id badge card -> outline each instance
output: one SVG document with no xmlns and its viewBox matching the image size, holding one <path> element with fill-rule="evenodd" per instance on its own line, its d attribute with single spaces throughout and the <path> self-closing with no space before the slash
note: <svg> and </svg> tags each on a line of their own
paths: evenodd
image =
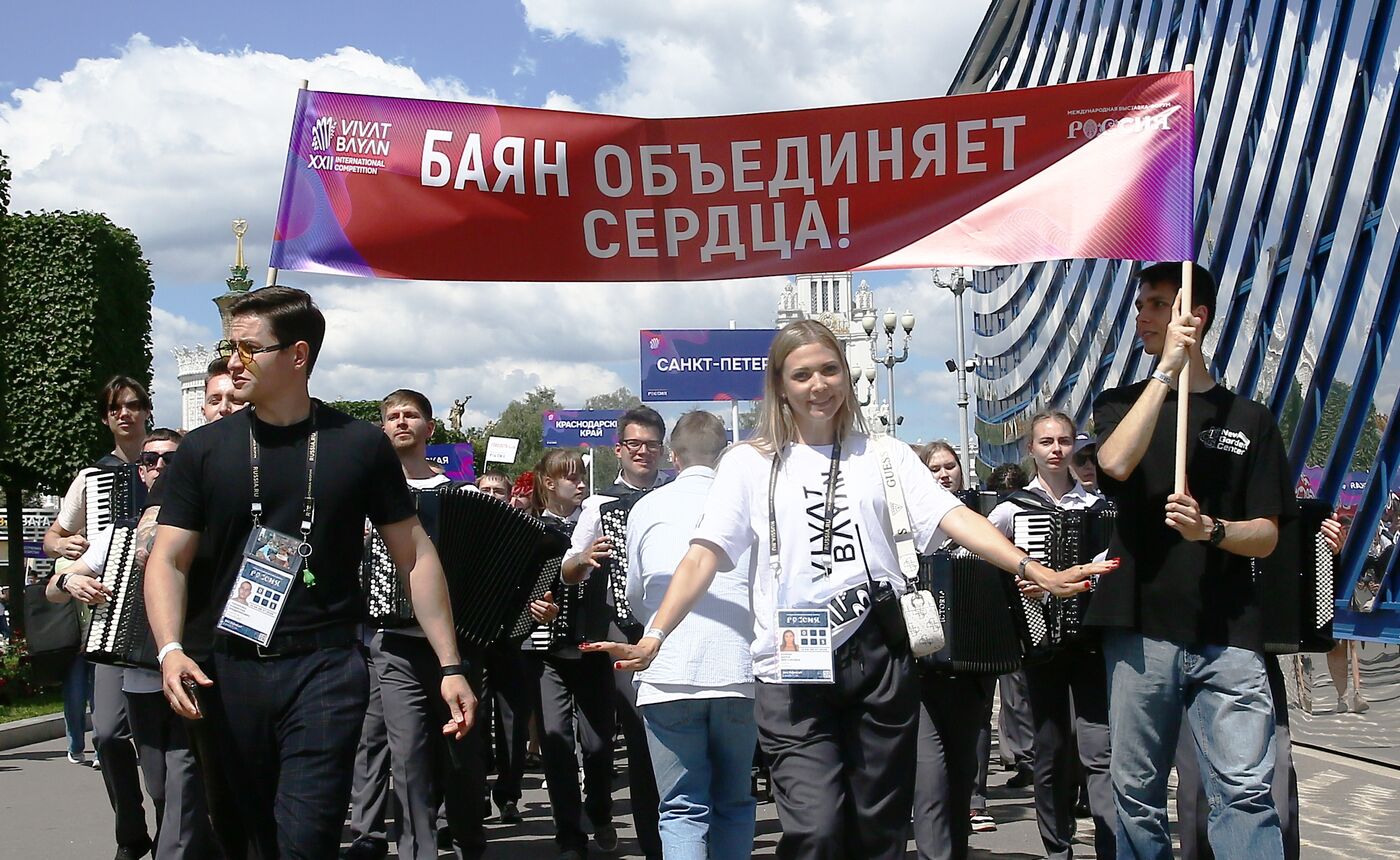
<svg viewBox="0 0 1400 860">
<path fill-rule="evenodd" d="M 251 560 L 294 576 L 299 570 L 308 552 L 309 548 L 301 538 L 286 534 L 267 527 L 255 526 L 250 533 L 243 555 L 246 560 Z"/>
<path fill-rule="evenodd" d="M 265 647 L 270 641 L 295 580 L 293 573 L 245 557 L 242 561 L 232 589 L 217 624 L 217 629 L 246 639 Z"/>
<path fill-rule="evenodd" d="M 776 626 L 778 641 L 778 682 L 784 684 L 829 684 L 834 682 L 830 611 L 826 609 L 781 609 L 777 611 Z"/>
</svg>

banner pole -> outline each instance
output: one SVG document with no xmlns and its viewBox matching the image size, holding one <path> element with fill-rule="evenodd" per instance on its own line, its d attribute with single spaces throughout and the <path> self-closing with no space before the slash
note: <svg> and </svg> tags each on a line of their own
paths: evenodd
<svg viewBox="0 0 1400 860">
<path fill-rule="evenodd" d="M 272 286 L 276 285 L 279 271 L 277 268 L 269 266 L 267 274 L 265 286 Z M 301 79 L 299 90 L 304 91 L 309 89 L 309 79 Z"/>
<path fill-rule="evenodd" d="M 1190 385 L 1192 360 L 1189 354 L 1186 361 L 1180 372 L 1177 395 L 1177 414 L 1174 492 L 1178 494 L 1186 493 L 1186 465 Z M 1189 318 L 1193 313 L 1193 288 L 1194 260 L 1187 260 L 1182 263 L 1180 295 L 1183 307 Z M 1184 70 L 1189 73 L 1194 73 L 1194 65 L 1188 64 Z M 1189 226 L 1194 237 L 1194 223 Z M 1190 242 L 1194 247 L 1194 238 Z"/>
</svg>

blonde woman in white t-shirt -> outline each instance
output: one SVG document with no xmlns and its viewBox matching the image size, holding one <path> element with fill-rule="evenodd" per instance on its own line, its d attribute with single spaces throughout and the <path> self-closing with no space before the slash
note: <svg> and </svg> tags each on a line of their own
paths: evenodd
<svg viewBox="0 0 1400 860">
<path fill-rule="evenodd" d="M 918 688 L 907 643 L 885 633 L 872 610 L 872 593 L 892 598 L 906 590 L 890 528 L 877 445 L 865 430 L 842 347 L 828 328 L 812 320 L 786 325 L 771 345 L 759 426 L 753 439 L 729 452 L 721 462 L 702 519 L 660 607 L 639 644 L 601 643 L 584 647 L 612 654 L 623 671 L 648 667 L 665 639 L 706 591 L 717 572 L 748 552 L 755 621 L 751 649 L 757 683 L 755 708 L 762 749 L 770 761 L 783 832 L 778 855 L 787 858 L 903 858 L 911 813 L 916 743 Z M 985 520 L 941 487 L 908 446 L 890 439 L 892 471 L 899 476 L 918 550 L 927 550 L 948 537 L 1039 587 L 1062 596 L 1082 591 L 1092 568 L 1061 575 L 1030 560 Z M 778 612 L 808 610 L 830 618 L 826 629 L 810 632 L 809 641 L 828 640 L 832 651 L 826 683 L 780 683 Z"/>
</svg>

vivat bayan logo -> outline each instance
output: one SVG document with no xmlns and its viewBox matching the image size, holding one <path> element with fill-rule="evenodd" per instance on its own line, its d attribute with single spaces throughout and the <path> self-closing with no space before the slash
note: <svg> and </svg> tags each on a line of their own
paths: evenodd
<svg viewBox="0 0 1400 860">
<path fill-rule="evenodd" d="M 313 149 L 321 152 L 328 151 L 331 147 L 336 121 L 333 116 L 322 116 L 317 121 L 313 129 L 312 144 Z"/>
</svg>

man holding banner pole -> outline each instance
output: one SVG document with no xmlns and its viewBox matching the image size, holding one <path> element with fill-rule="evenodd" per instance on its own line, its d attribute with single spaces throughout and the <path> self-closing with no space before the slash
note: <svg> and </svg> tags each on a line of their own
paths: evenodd
<svg viewBox="0 0 1400 860">
<path fill-rule="evenodd" d="M 1267 408 L 1216 385 L 1201 354 L 1200 341 L 1215 315 L 1215 281 L 1206 269 L 1191 263 L 1187 279 L 1179 263 L 1160 263 L 1139 272 L 1137 332 L 1147 353 L 1159 361 L 1147 380 L 1105 392 L 1094 405 L 1102 488 L 1120 507 L 1109 554 L 1123 559 L 1118 573 L 1099 584 L 1087 621 L 1105 628 L 1103 649 L 1109 678 L 1109 715 L 1120 856 L 1159 860 L 1173 856 L 1167 825 L 1167 782 L 1185 710 L 1214 803 L 1208 835 L 1217 855 L 1226 857 L 1283 858 L 1278 814 L 1270 791 L 1275 761 L 1274 711 L 1263 653 L 1262 611 L 1249 560 L 1270 555 L 1278 544 L 1279 522 L 1295 515 L 1290 475 L 1278 427 Z M 1183 383 L 1190 408 L 1177 411 Z M 1178 449 L 1185 451 L 1184 476 L 1176 468 Z M 1183 281 L 1194 289 L 1189 303 Z"/>
</svg>

